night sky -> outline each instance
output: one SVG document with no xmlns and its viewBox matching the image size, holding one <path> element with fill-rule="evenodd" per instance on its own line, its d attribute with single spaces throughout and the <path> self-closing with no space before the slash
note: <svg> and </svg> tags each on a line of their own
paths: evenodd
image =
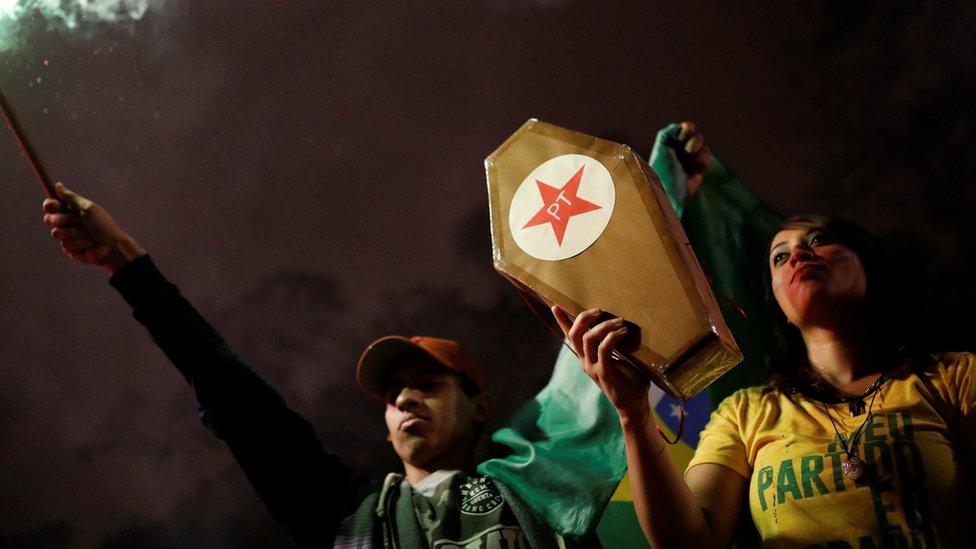
<svg viewBox="0 0 976 549">
<path fill-rule="evenodd" d="M 976 293 L 969 281 L 976 255 L 976 45 L 976 4 L 784 3 L 753 9 L 686 3 L 560 1 L 378 2 L 155 0 L 139 18 L 81 19 L 72 28 L 29 11 L 16 21 L 0 18 L 0 85 L 54 177 L 105 206 L 243 356 L 316 426 L 325 444 L 355 465 L 378 475 L 399 465 L 384 439 L 381 407 L 355 390 L 354 361 L 367 342 L 386 333 L 420 333 L 460 338 L 477 353 L 496 395 L 496 416 L 506 415 L 543 385 L 558 344 L 515 293 L 492 269 L 483 160 L 530 116 L 629 145 L 646 156 L 657 130 L 673 120 L 694 119 L 718 156 L 782 212 L 825 211 L 847 214 L 888 239 L 903 267 L 929 280 L 935 328 L 946 348 L 972 350 Z M 0 133 L 0 230 L 4 249 L 0 279 L 0 546 L 282 546 L 284 542 L 224 447 L 197 422 L 192 394 L 97 268 L 69 263 L 40 221 L 43 195 L 8 133 Z"/>
</svg>

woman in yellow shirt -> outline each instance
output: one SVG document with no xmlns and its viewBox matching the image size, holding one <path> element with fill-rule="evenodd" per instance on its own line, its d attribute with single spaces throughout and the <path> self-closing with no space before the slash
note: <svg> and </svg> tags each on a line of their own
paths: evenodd
<svg viewBox="0 0 976 549">
<path fill-rule="evenodd" d="M 732 544 L 743 508 L 747 508 L 766 547 L 951 547 L 968 545 L 968 521 L 976 516 L 973 500 L 976 433 L 976 358 L 968 353 L 916 354 L 904 345 L 909 337 L 899 307 L 907 298 L 892 281 L 898 265 L 887 260 L 872 236 L 852 222 L 825 216 L 802 216 L 789 219 L 770 243 L 768 288 L 784 317 L 784 351 L 772 361 L 774 379 L 768 386 L 740 390 L 721 402 L 701 436 L 695 456 L 682 476 L 658 435 L 647 395 L 649 381 L 613 360 L 611 351 L 627 333 L 622 319 L 597 322 L 600 310 L 585 311 L 573 319 L 557 306 L 553 312 L 580 357 L 584 369 L 616 407 L 625 436 L 631 488 L 638 520 L 653 547 L 684 546 L 722 547 Z M 700 138 L 686 131 L 683 136 L 703 164 L 709 155 Z"/>
</svg>

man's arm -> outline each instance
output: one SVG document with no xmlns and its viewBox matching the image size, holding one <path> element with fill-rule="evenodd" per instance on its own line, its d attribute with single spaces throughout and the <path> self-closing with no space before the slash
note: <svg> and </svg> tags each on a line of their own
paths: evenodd
<svg viewBox="0 0 976 549">
<path fill-rule="evenodd" d="M 132 237 L 125 233 L 104 208 L 88 199 L 68 189 L 59 182 L 56 185 L 57 198 L 45 199 L 42 206 L 44 212 L 43 221 L 51 230 L 50 235 L 60 243 L 65 254 L 73 260 L 102 267 L 111 274 L 146 252 Z"/>
<path fill-rule="evenodd" d="M 358 501 L 369 492 L 367 479 L 356 473 L 335 456 L 323 450 L 312 427 L 299 414 L 288 408 L 282 397 L 234 353 L 218 333 L 159 271 L 134 239 L 124 233 L 105 209 L 59 186 L 60 199 L 74 203 L 76 212 L 62 212 L 60 200 L 47 199 L 44 204 L 45 223 L 52 227 L 52 233 L 72 259 L 101 266 L 113 274 L 110 282 L 132 307 L 134 317 L 146 327 L 154 341 L 180 371 L 194 390 L 199 404 L 200 418 L 204 425 L 227 443 L 244 472 L 276 520 L 300 546 L 330 545 L 338 522 L 353 511 Z"/>
</svg>

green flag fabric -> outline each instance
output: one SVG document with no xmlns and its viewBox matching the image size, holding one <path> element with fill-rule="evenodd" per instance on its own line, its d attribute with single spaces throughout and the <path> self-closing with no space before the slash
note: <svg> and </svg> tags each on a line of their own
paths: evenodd
<svg viewBox="0 0 976 549">
<path fill-rule="evenodd" d="M 626 470 L 624 443 L 616 411 L 599 389 L 582 370 L 578 359 L 565 345 L 558 355 L 550 381 L 534 399 L 520 409 L 503 428 L 493 434 L 492 443 L 506 449 L 504 457 L 487 460 L 479 465 L 478 472 L 502 481 L 511 487 L 559 533 L 569 536 L 580 536 L 592 532 Z"/>
</svg>

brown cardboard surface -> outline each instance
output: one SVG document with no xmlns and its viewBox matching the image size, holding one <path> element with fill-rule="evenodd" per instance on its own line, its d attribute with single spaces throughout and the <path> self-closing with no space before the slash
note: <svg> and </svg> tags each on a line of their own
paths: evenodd
<svg viewBox="0 0 976 549">
<path fill-rule="evenodd" d="M 548 304 L 558 303 L 573 314 L 595 306 L 638 325 L 641 336 L 639 348 L 620 357 L 649 374 L 666 392 L 686 400 L 742 359 L 686 238 L 655 174 L 629 147 L 531 119 L 486 159 L 494 261 L 496 269 L 519 287 L 527 290 Z M 541 260 L 528 254 L 515 242 L 509 222 L 510 206 L 518 188 L 536 167 L 554 157 L 577 153 L 597 160 L 609 171 L 616 194 L 612 214 L 602 234 L 578 255 L 560 260 Z"/>
</svg>

